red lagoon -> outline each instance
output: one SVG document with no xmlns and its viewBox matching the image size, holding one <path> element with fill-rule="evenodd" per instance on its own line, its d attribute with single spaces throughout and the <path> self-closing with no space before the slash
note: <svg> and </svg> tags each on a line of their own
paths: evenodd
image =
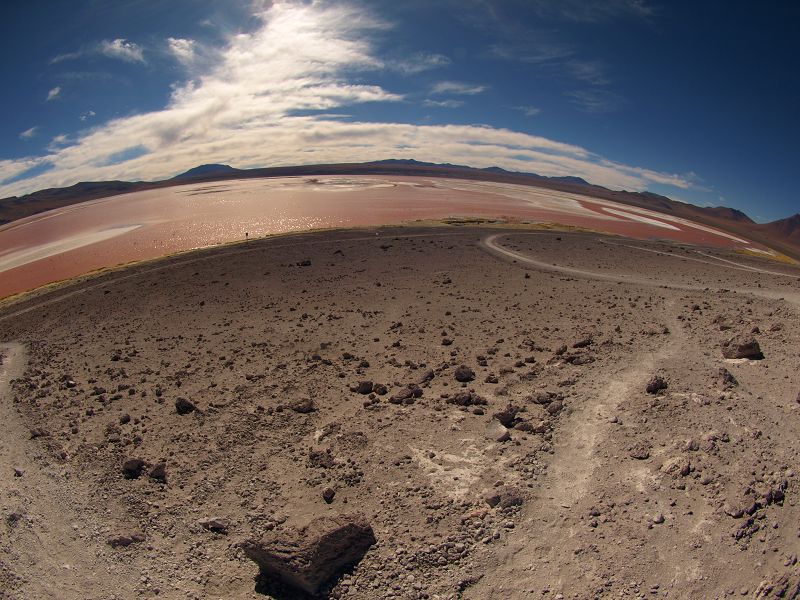
<svg viewBox="0 0 800 600">
<path fill-rule="evenodd" d="M 239 180 L 176 186 L 100 199 L 42 213 L 0 227 L 0 298 L 103 268 L 186 250 L 272 234 L 323 228 L 374 226 L 450 218 L 489 218 L 535 223 L 558 223 L 644 239 L 659 238 L 700 245 L 762 249 L 758 245 L 716 229 L 652 211 L 572 193 L 520 185 L 422 177 L 322 176 Z"/>
</svg>

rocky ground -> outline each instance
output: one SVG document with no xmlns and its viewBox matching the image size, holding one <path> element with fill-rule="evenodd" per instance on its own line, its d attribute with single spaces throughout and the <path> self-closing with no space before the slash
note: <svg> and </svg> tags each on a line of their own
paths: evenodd
<svg viewBox="0 0 800 600">
<path fill-rule="evenodd" d="M 303 585 L 321 598 L 800 598 L 800 516 L 798 462 L 800 431 L 800 269 L 764 259 L 696 248 L 587 234 L 470 228 L 403 228 L 285 236 L 167 258 L 37 294 L 0 309 L 0 339 L 3 343 L 0 461 L 0 598 L 304 598 Z M 284 560 L 336 575 L 324 582 L 281 583 L 264 560 Z M 363 546 L 340 577 L 336 536 Z M 347 528 L 324 538 L 329 523 Z"/>
</svg>

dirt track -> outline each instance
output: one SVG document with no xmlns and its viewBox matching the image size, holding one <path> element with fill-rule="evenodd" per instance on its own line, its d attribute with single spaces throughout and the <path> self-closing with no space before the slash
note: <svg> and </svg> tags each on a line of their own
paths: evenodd
<svg viewBox="0 0 800 600">
<path fill-rule="evenodd" d="M 3 394 L 0 493 L 0 586 L 10 598 L 256 598 L 256 567 L 237 546 L 246 537 L 305 523 L 316 515 L 359 511 L 368 516 L 378 541 L 358 566 L 323 597 L 352 598 L 681 598 L 766 597 L 764 581 L 797 582 L 798 528 L 797 482 L 800 372 L 797 269 L 754 258 L 653 242 L 627 243 L 597 235 L 487 230 L 398 228 L 275 238 L 129 268 L 7 306 L 0 315 L 4 378 L 15 380 Z M 755 327 L 765 360 L 723 360 L 719 341 Z M 132 457 L 166 465 L 166 480 L 123 477 L 121 463 Z M 350 389 L 363 380 L 387 385 L 387 394 L 362 394 Z M 411 383 L 420 383 L 421 397 L 397 403 L 388 401 Z M 227 521 L 227 534 L 212 533 L 199 523 L 210 516 Z M 661 374 L 669 386 L 656 395 L 644 390 L 654 374 Z M 474 369 L 475 380 L 461 385 L 453 374 L 462 363 Z M 145 539 L 123 548 L 107 543 L 133 531 Z M 189 398 L 199 410 L 182 416 L 175 411 L 176 398 Z M 497 412 L 510 425 L 507 442 L 496 437 Z M 294 402 L 311 398 L 317 410 L 297 413 Z M 736 386 L 719 380 L 723 366 L 739 380 Z M 487 405 L 462 402 L 469 389 Z M 321 497 L 328 486 L 336 492 L 331 505 Z M 269 587 L 279 599 L 292 594 Z"/>
</svg>

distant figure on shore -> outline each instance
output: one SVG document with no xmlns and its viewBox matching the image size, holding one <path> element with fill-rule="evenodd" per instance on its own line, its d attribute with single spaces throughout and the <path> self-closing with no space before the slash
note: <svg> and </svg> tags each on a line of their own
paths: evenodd
<svg viewBox="0 0 800 600">
<path fill-rule="evenodd" d="M 245 232 L 245 234 L 246 240 L 247 240 L 249 236 L 249 232 Z"/>
</svg>

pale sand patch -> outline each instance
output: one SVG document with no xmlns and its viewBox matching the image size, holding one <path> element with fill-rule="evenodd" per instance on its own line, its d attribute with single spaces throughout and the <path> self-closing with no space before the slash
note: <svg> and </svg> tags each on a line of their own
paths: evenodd
<svg viewBox="0 0 800 600">
<path fill-rule="evenodd" d="M 122 235 L 138 229 L 142 225 L 134 225 L 130 226 L 124 226 L 72 236 L 56 241 L 16 251 L 12 251 L 0 256 L 0 272 L 4 272 L 14 268 L 46 258 Z"/>
<path fill-rule="evenodd" d="M 679 228 L 659 220 L 650 218 L 637 214 L 607 207 L 603 207 L 603 210 L 609 213 L 639 222 L 663 228 L 679 231 Z"/>
</svg>

